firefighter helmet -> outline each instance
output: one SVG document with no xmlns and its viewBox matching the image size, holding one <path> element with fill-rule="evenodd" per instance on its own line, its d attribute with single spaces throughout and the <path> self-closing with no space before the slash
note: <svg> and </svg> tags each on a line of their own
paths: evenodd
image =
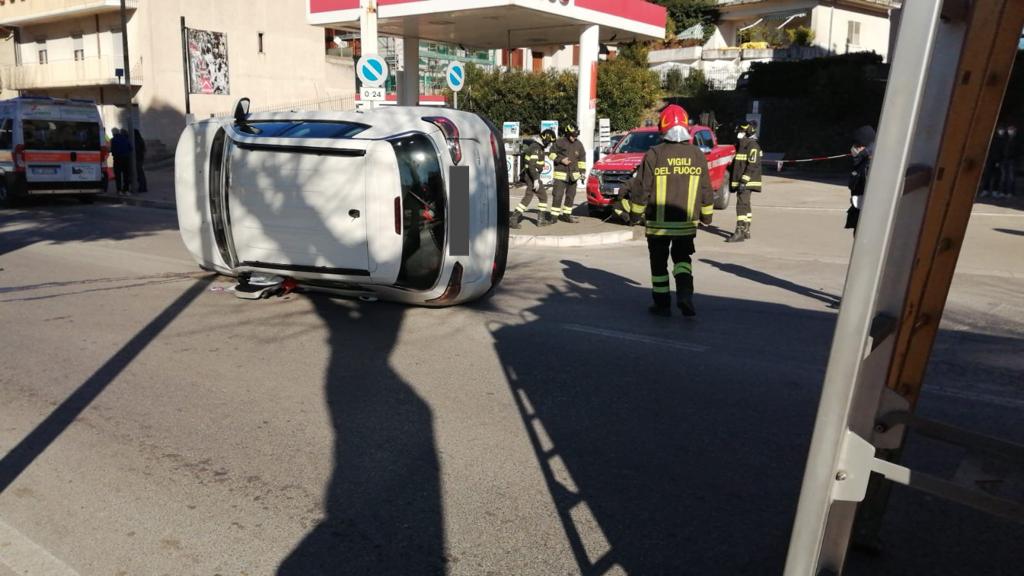
<svg viewBox="0 0 1024 576">
<path fill-rule="evenodd" d="M 673 142 L 682 142 L 689 141 L 691 137 L 688 127 L 689 119 L 687 112 L 680 106 L 672 104 L 662 110 L 660 117 L 659 127 L 664 139 Z"/>
<path fill-rule="evenodd" d="M 541 132 L 540 139 L 544 145 L 549 145 L 555 141 L 557 137 L 555 133 L 552 129 L 546 129 Z"/>
<path fill-rule="evenodd" d="M 753 136 L 757 131 L 758 126 L 756 121 L 746 121 L 740 123 L 737 128 L 738 131 L 746 133 L 749 136 Z"/>
<path fill-rule="evenodd" d="M 562 126 L 562 130 L 565 135 L 576 137 L 579 133 L 578 127 L 577 127 L 575 122 L 571 121 L 565 121 Z"/>
</svg>

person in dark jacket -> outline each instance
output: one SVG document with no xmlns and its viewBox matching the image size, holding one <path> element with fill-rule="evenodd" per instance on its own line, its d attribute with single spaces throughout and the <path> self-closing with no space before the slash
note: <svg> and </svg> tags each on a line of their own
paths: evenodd
<svg viewBox="0 0 1024 576">
<path fill-rule="evenodd" d="M 1005 138 L 1000 151 L 1000 161 L 999 161 L 1001 180 L 1000 192 L 1002 198 L 1009 198 L 1015 195 L 1016 191 L 1016 164 L 1018 152 L 1017 129 L 1015 125 L 1010 124 L 1006 128 Z"/>
<path fill-rule="evenodd" d="M 136 163 L 137 188 L 139 193 L 144 193 L 148 191 L 148 185 L 143 167 L 146 155 L 146 143 L 139 130 L 135 128 L 134 133 L 134 140 Z"/>
<path fill-rule="evenodd" d="M 751 238 L 752 215 L 751 192 L 762 192 L 762 173 L 761 166 L 762 154 L 760 146 L 757 140 L 757 122 L 749 121 L 739 124 L 737 134 L 738 145 L 732 168 L 731 188 L 736 194 L 737 223 L 735 233 L 728 238 L 726 242 L 741 242 Z"/>
<path fill-rule="evenodd" d="M 563 137 L 557 139 L 549 152 L 549 157 L 553 162 L 553 202 L 551 210 L 559 221 L 570 223 L 578 223 L 578 217 L 572 215 L 573 204 L 576 192 L 577 182 L 584 179 L 586 168 L 586 153 L 582 144 L 578 139 L 578 128 L 574 122 L 567 121 L 562 124 Z"/>
<path fill-rule="evenodd" d="M 115 128 L 113 131 L 113 136 L 111 140 L 111 153 L 114 159 L 114 169 L 116 186 L 118 194 L 127 194 L 130 190 L 130 155 L 132 152 L 132 144 L 128 137 L 123 130 Z"/>
<path fill-rule="evenodd" d="M 526 193 L 523 198 L 510 214 L 510 227 L 518 229 L 523 218 L 534 196 L 538 199 L 538 209 L 537 226 L 546 226 L 555 222 L 555 218 L 551 215 L 545 186 L 541 179 L 541 174 L 545 167 L 545 149 L 557 139 L 552 129 L 542 131 L 539 141 L 536 137 L 528 139 L 523 146 L 521 174 L 526 185 Z"/>
<path fill-rule="evenodd" d="M 652 147 L 645 154 L 638 176 L 642 183 L 632 194 L 630 213 L 636 208 L 644 214 L 652 278 L 652 293 L 654 304 L 648 310 L 656 316 L 671 316 L 670 278 L 675 277 L 678 306 L 684 316 L 696 316 L 693 299 L 694 289 L 692 259 L 695 249 L 694 242 L 699 222 L 709 226 L 712 222 L 714 197 L 706 157 L 698 147 L 692 144 L 687 113 L 679 105 L 670 105 L 661 112 L 660 125 L 663 142 Z M 668 267 L 669 256 L 674 264 L 670 275 Z"/>
<path fill-rule="evenodd" d="M 853 159 L 853 164 L 848 185 L 851 195 L 851 205 L 847 212 L 846 229 L 853 229 L 855 235 L 864 199 L 864 193 L 869 172 L 874 153 L 875 143 L 875 130 L 870 126 L 863 126 L 854 131 L 853 144 L 851 151 L 851 155 Z"/>
</svg>

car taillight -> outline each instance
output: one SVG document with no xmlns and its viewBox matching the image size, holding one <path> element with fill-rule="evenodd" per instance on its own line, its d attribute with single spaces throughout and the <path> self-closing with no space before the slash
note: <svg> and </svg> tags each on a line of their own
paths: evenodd
<svg viewBox="0 0 1024 576">
<path fill-rule="evenodd" d="M 25 154 L 25 146 L 22 144 L 18 144 L 20 145 L 15 146 L 14 153 L 14 159 L 16 171 L 24 171 L 26 167 Z"/>
<path fill-rule="evenodd" d="M 401 235 L 402 231 L 402 212 L 401 197 L 395 197 L 394 202 L 394 226 L 396 234 Z"/>
<path fill-rule="evenodd" d="M 456 262 L 453 267 L 449 283 L 442 295 L 437 298 L 426 301 L 430 304 L 441 305 L 449 303 L 458 297 L 461 292 L 461 284 L 463 273 L 463 268 L 461 263 Z"/>
<path fill-rule="evenodd" d="M 436 126 L 441 130 L 445 137 L 453 163 L 458 164 L 461 162 L 462 156 L 459 131 L 454 122 L 447 118 L 443 117 L 424 117 L 421 119 Z"/>
<path fill-rule="evenodd" d="M 492 132 L 490 135 L 490 142 L 492 151 L 492 155 L 496 160 L 498 157 L 498 148 L 497 141 L 494 134 Z"/>
</svg>

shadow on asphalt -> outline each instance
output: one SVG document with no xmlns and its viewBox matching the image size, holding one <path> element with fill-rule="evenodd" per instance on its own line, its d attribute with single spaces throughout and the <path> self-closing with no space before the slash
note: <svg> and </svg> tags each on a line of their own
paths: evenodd
<svg viewBox="0 0 1024 576">
<path fill-rule="evenodd" d="M 42 422 L 0 460 L 0 494 L 77 419 L 80 414 L 120 375 L 151 342 L 201 294 L 206 290 L 214 277 L 208 276 L 197 281 L 131 339 L 74 392 L 69 396 Z"/>
<path fill-rule="evenodd" d="M 520 312 L 525 322 L 493 328 L 495 347 L 580 574 L 781 574 L 836 316 L 834 312 L 801 310 L 778 304 L 720 298 L 701 293 L 701 278 L 697 276 L 696 320 L 649 318 L 650 290 L 628 278 L 565 259 L 563 287 L 550 287 L 538 304 Z M 889 521 L 895 554 L 852 559 L 848 575 L 899 575 L 920 573 L 997 574 L 1002 567 L 1020 567 L 1024 552 L 1018 545 L 1024 530 L 920 494 L 899 491 Z M 826 303 L 835 297 L 783 283 L 784 287 Z M 735 269 L 730 271 L 750 281 L 780 283 L 776 277 L 760 277 Z M 922 526 L 944 526 L 950 516 L 958 520 L 949 530 L 922 530 Z M 957 455 L 946 452 L 941 460 L 947 462 Z M 1001 419 L 1013 413 L 996 408 Z M 945 369 L 935 379 L 949 381 Z"/>
<path fill-rule="evenodd" d="M 821 290 L 813 289 L 767 273 L 740 265 L 720 262 L 702 257 L 700 260 L 722 271 L 747 280 L 770 286 L 778 287 L 805 297 L 820 301 L 830 308 L 839 309 L 840 297 Z"/>
<path fill-rule="evenodd" d="M 72 242 L 87 242 L 103 240 L 124 240 L 154 234 L 158 232 L 177 228 L 177 221 L 165 213 L 152 213 L 148 211 L 134 210 L 130 212 L 111 208 L 103 205 L 80 206 L 77 200 L 65 198 L 43 199 L 24 199 L 18 208 L 0 210 L 0 257 L 33 244 L 43 242 L 57 244 Z"/>
<path fill-rule="evenodd" d="M 1002 228 L 995 228 L 994 231 L 995 231 L 1007 234 L 1020 236 L 1024 236 L 1024 230 L 1018 230 Z"/>
<path fill-rule="evenodd" d="M 364 304 L 316 295 L 309 297 L 329 331 L 330 358 L 324 384 L 326 402 L 335 433 L 332 475 L 324 495 L 324 518 L 283 561 L 277 573 L 283 576 L 346 575 L 438 575 L 445 574 L 443 514 L 441 507 L 440 474 L 431 409 L 390 366 L 390 358 L 406 307 L 390 303 Z"/>
</svg>

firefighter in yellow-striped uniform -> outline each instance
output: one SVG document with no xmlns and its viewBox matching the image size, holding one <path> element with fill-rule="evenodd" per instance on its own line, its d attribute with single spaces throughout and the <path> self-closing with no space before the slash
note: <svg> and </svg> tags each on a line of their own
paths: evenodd
<svg viewBox="0 0 1024 576">
<path fill-rule="evenodd" d="M 521 171 L 526 187 L 526 192 L 523 198 L 510 215 L 510 227 L 518 229 L 534 195 L 538 198 L 537 210 L 538 208 L 537 226 L 544 226 L 555 223 L 555 219 L 550 212 L 545 186 L 540 177 L 545 167 L 545 150 L 556 140 L 555 131 L 548 129 L 542 132 L 539 140 L 531 138 L 524 144 L 522 158 L 523 165 Z"/>
<path fill-rule="evenodd" d="M 738 145 L 732 168 L 731 189 L 736 193 L 737 223 L 735 232 L 725 241 L 730 242 L 741 242 L 751 238 L 752 213 L 751 192 L 762 192 L 762 171 L 761 167 L 762 153 L 760 146 L 757 140 L 757 122 L 749 121 L 738 125 L 737 137 Z"/>
<path fill-rule="evenodd" d="M 652 277 L 652 293 L 654 304 L 650 308 L 651 313 L 660 316 L 671 316 L 670 274 L 667 261 L 671 255 L 673 266 L 671 274 L 676 280 L 677 304 L 684 316 L 695 316 L 692 258 L 698 223 L 711 224 L 713 213 L 714 194 L 711 184 L 707 161 L 702 151 L 690 142 L 688 115 L 683 108 L 672 104 L 662 111 L 660 121 L 663 142 L 652 147 L 646 152 L 638 174 L 641 183 L 632 191 L 628 209 L 633 214 L 642 213 L 644 217 Z"/>
<path fill-rule="evenodd" d="M 549 153 L 549 157 L 553 162 L 553 195 L 552 214 L 560 221 L 572 223 L 578 222 L 578 218 L 572 215 L 573 204 L 576 192 L 577 182 L 582 181 L 586 168 L 586 152 L 581 142 L 578 141 L 578 129 L 575 123 L 570 120 L 562 124 L 563 137 L 557 139 Z"/>
</svg>

